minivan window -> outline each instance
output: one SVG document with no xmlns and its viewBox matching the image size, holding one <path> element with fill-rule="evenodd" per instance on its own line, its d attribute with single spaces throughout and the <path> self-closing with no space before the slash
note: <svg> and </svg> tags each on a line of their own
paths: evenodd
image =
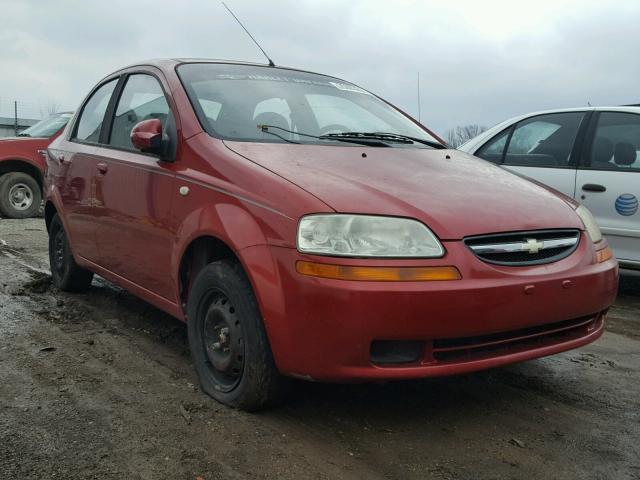
<svg viewBox="0 0 640 480">
<path fill-rule="evenodd" d="M 599 116 L 589 159 L 589 166 L 594 169 L 603 170 L 640 170 L 640 115 L 630 113 L 614 112 L 602 112 Z"/>
<path fill-rule="evenodd" d="M 170 110 L 162 89 L 159 83 L 153 76 L 146 74 L 133 74 L 128 77 L 118 103 L 110 134 L 109 144 L 116 147 L 130 149 L 134 149 L 131 139 L 131 131 L 136 124 L 142 121 L 150 119 L 159 119 L 165 131 Z"/>
<path fill-rule="evenodd" d="M 99 142 L 101 129 L 106 110 L 118 80 L 114 79 L 98 88 L 91 97 L 85 104 L 82 110 L 80 118 L 78 122 L 75 137 L 77 139 L 83 141 L 95 143 Z"/>
<path fill-rule="evenodd" d="M 352 84 L 327 76 L 291 70 L 255 66 L 208 63 L 179 65 L 177 71 L 202 124 L 208 133 L 219 138 L 247 141 L 313 143 L 333 143 L 304 135 L 320 136 L 329 133 L 358 132 L 382 132 L 414 137 L 422 140 L 439 143 L 436 139 L 397 110 L 368 92 Z M 214 119 L 203 107 L 206 102 L 214 102 L 222 106 Z M 262 130 L 258 125 L 274 125 L 276 136 Z M 424 148 L 424 144 L 414 143 L 409 146 Z"/>
<path fill-rule="evenodd" d="M 522 121 L 517 124 L 509 142 L 504 160 L 504 165 L 540 167 L 565 167 L 569 166 L 571 154 L 584 112 L 569 112 L 563 113 L 540 115 Z"/>
</svg>

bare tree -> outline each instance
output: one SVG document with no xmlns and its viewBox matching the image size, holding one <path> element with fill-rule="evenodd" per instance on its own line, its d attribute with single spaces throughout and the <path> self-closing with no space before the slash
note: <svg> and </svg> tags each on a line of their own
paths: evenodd
<svg viewBox="0 0 640 480">
<path fill-rule="evenodd" d="M 456 148 L 472 138 L 487 130 L 487 127 L 475 124 L 470 125 L 457 126 L 445 132 L 444 137 L 448 144 L 454 148 Z"/>
<path fill-rule="evenodd" d="M 40 118 L 44 118 L 55 113 L 60 112 L 61 108 L 60 104 L 53 99 L 48 99 L 44 107 L 40 106 Z"/>
</svg>

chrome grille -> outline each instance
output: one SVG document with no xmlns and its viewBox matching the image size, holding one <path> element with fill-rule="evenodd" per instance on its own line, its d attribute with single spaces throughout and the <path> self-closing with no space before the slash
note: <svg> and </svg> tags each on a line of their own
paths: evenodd
<svg viewBox="0 0 640 480">
<path fill-rule="evenodd" d="M 465 245 L 480 259 L 488 263 L 512 266 L 519 266 L 543 264 L 557 261 L 568 256 L 578 247 L 581 233 L 577 230 L 539 230 L 537 231 L 515 232 L 468 237 L 464 239 Z"/>
</svg>

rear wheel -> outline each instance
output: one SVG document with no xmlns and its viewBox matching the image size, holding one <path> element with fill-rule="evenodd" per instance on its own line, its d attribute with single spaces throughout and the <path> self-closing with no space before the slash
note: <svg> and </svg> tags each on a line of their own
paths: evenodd
<svg viewBox="0 0 640 480">
<path fill-rule="evenodd" d="M 73 257 L 72 251 L 59 216 L 55 214 L 51 221 L 49 229 L 49 255 L 51 272 L 53 285 L 61 290 L 75 292 L 85 291 L 91 284 L 93 277 L 93 273 L 77 265 Z"/>
<path fill-rule="evenodd" d="M 19 219 L 31 217 L 37 213 L 41 205 L 42 195 L 40 187 L 36 180 L 31 176 L 25 173 L 19 172 L 11 172 L 0 177 L 0 212 L 4 217 Z"/>
<path fill-rule="evenodd" d="M 277 370 L 251 285 L 239 264 L 231 261 L 219 261 L 208 265 L 198 274 L 191 289 L 187 306 L 189 342 L 193 360 L 203 390 L 213 398 L 229 406 L 248 411 L 258 410 L 274 403 L 280 398 L 286 385 L 286 381 Z"/>
</svg>

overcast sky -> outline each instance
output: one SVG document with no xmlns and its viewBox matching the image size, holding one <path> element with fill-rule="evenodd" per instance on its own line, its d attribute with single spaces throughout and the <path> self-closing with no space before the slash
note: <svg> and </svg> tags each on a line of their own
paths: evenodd
<svg viewBox="0 0 640 480">
<path fill-rule="evenodd" d="M 635 0 L 610 2 L 580 0 L 520 2 L 514 1 L 420 1 L 272 0 L 268 1 L 226 0 L 278 65 L 295 67 L 338 76 L 373 91 L 417 117 L 417 76 L 420 71 L 422 123 L 441 133 L 455 125 L 478 124 L 490 126 L 513 115 L 541 109 L 593 105 L 640 103 L 640 33 L 640 2 Z M 64 109 L 74 109 L 97 80 L 118 68 L 141 59 L 163 57 L 204 57 L 264 62 L 259 52 L 217 0 L 195 1 L 129 1 L 0 0 L 0 114 L 13 110 L 13 99 L 18 99 L 32 116 L 53 103 Z"/>
</svg>

